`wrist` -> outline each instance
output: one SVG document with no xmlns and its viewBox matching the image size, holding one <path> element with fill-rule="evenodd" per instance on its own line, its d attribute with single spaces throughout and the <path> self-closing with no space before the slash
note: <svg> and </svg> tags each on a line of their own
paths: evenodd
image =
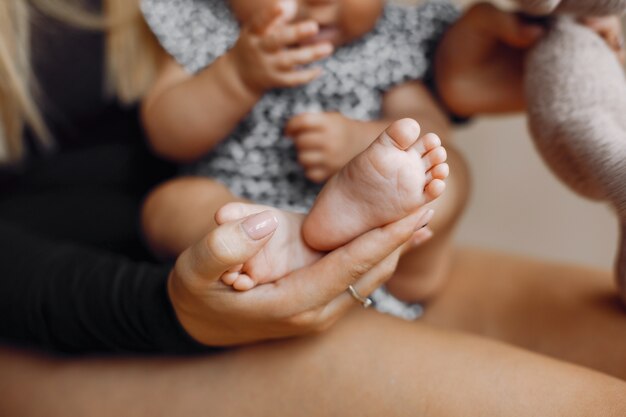
<svg viewBox="0 0 626 417">
<path fill-rule="evenodd" d="M 219 69 L 224 80 L 230 88 L 232 94 L 233 94 L 244 103 L 250 103 L 255 104 L 261 99 L 265 92 L 265 89 L 255 85 L 245 74 L 247 73 L 242 70 L 238 60 L 233 55 L 232 49 L 217 60 L 215 64 L 219 64 Z"/>
</svg>

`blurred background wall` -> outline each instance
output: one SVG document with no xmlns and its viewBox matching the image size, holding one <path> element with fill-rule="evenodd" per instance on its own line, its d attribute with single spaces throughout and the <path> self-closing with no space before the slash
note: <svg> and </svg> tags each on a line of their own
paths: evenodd
<svg viewBox="0 0 626 417">
<path fill-rule="evenodd" d="M 462 245 L 478 246 L 542 258 L 589 265 L 604 268 L 611 268 L 617 244 L 617 222 L 609 209 L 602 204 L 586 201 L 571 192 L 548 171 L 536 152 L 528 135 L 524 115 L 510 117 L 480 118 L 457 132 L 456 143 L 468 160 L 473 178 L 473 190 L 469 207 L 462 221 L 457 240 Z M 476 1 L 456 0 L 457 4 L 464 7 Z M 420 0 L 399 0 L 404 3 L 416 3 Z M 502 5 L 510 6 L 511 2 L 493 1 Z"/>
</svg>

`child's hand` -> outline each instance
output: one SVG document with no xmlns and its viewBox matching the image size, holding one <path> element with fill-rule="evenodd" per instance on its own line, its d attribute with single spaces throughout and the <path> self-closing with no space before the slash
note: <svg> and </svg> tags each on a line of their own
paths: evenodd
<svg viewBox="0 0 626 417">
<path fill-rule="evenodd" d="M 246 86 L 256 93 L 261 94 L 270 89 L 284 87 L 292 87 L 308 83 L 320 75 L 322 69 L 316 68 L 302 68 L 302 66 L 312 63 L 330 55 L 333 50 L 332 44 L 327 42 L 308 45 L 300 45 L 307 39 L 317 34 L 319 30 L 318 24 L 314 21 L 310 20 L 294 23 L 290 23 L 296 15 L 296 7 L 295 2 L 283 1 L 267 12 L 260 15 L 249 25 L 242 27 L 238 41 L 229 53 L 233 59 L 239 76 Z"/>
<path fill-rule="evenodd" d="M 314 182 L 320 183 L 325 181 L 337 172 L 354 157 L 363 151 L 376 137 L 376 133 L 363 135 L 363 126 L 368 123 L 347 118 L 340 113 L 330 112 L 326 113 L 302 113 L 292 118 L 285 127 L 285 134 L 293 139 L 298 153 L 298 160 L 305 170 L 305 174 L 308 179 Z"/>
</svg>

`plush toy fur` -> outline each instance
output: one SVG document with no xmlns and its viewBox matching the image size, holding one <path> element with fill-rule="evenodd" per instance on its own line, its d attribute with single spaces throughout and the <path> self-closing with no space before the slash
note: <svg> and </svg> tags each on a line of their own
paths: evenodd
<svg viewBox="0 0 626 417">
<path fill-rule="evenodd" d="M 622 300 L 626 305 L 626 81 L 623 70 L 613 52 L 599 36 L 589 29 L 578 24 L 574 18 L 581 16 L 603 16 L 623 13 L 626 9 L 626 0 L 517 0 L 524 10 L 530 14 L 541 15 L 552 13 L 563 15 L 551 21 L 548 33 L 530 53 L 527 59 L 526 92 L 529 111 L 529 126 L 536 145 L 544 159 L 557 176 L 577 192 L 587 197 L 610 202 L 616 210 L 620 222 L 621 240 L 616 262 L 616 272 Z"/>
<path fill-rule="evenodd" d="M 539 15 L 553 12 L 566 15 L 550 20 L 548 34 L 529 54 L 527 61 L 526 90 L 529 112 L 529 126 L 536 145 L 544 159 L 557 176 L 577 192 L 587 197 L 610 202 L 616 210 L 620 221 L 621 241 L 616 263 L 617 279 L 621 289 L 622 300 L 626 303 L 626 80 L 623 70 L 614 53 L 597 34 L 576 22 L 574 16 L 600 16 L 623 13 L 626 9 L 626 0 L 517 0 L 525 11 Z"/>
</svg>

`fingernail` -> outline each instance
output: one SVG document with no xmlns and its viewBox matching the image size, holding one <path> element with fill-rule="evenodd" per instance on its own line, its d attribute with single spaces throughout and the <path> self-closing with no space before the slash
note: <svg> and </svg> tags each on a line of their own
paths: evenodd
<svg viewBox="0 0 626 417">
<path fill-rule="evenodd" d="M 434 216 L 435 211 L 433 209 L 429 209 L 421 216 L 417 224 L 416 231 L 422 229 L 422 228 L 427 226 Z"/>
<path fill-rule="evenodd" d="M 278 226 L 278 219 L 272 211 L 268 210 L 248 217 L 242 224 L 243 229 L 250 238 L 254 240 L 260 240 L 266 237 L 275 231 Z"/>
</svg>

